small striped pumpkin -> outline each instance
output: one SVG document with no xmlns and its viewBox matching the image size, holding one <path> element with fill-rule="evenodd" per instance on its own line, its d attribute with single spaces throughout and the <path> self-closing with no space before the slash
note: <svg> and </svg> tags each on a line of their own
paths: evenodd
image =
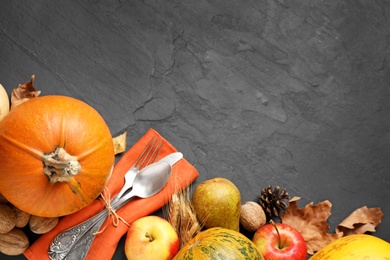
<svg viewBox="0 0 390 260">
<path fill-rule="evenodd" d="M 242 234 L 236 231 L 219 227 L 216 227 L 208 229 L 201 232 L 180 249 L 178 253 L 175 255 L 174 260 L 200 260 L 204 259 L 223 260 L 230 259 L 255 260 L 259 260 L 263 259 L 253 242 Z"/>
</svg>

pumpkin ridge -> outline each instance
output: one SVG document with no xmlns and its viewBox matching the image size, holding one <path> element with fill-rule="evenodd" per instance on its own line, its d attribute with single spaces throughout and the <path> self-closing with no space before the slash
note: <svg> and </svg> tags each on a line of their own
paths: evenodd
<svg viewBox="0 0 390 260">
<path fill-rule="evenodd" d="M 37 159 L 41 159 L 43 155 L 43 153 L 38 150 L 24 144 L 17 141 L 11 137 L 10 137 L 5 134 L 4 133 L 1 137 L 5 138 L 3 139 L 5 140 L 16 148 L 17 148 L 31 155 Z"/>
<path fill-rule="evenodd" d="M 64 149 L 66 146 L 66 136 L 67 136 L 66 132 L 66 128 L 63 126 L 66 126 L 66 122 L 65 122 L 66 120 L 64 116 L 62 116 L 60 121 L 60 126 L 59 126 L 61 130 L 60 132 L 59 141 L 59 146 L 63 147 Z"/>
<path fill-rule="evenodd" d="M 90 148 L 89 149 L 84 151 L 84 152 L 78 154 L 77 157 L 79 161 L 83 160 L 84 158 L 89 156 L 93 153 L 97 151 L 102 150 L 100 149 L 106 146 L 106 144 L 99 144 L 95 146 Z"/>
</svg>

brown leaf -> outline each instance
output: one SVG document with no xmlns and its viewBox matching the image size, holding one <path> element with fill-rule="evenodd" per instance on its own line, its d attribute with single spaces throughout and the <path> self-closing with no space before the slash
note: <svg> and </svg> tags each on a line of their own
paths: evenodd
<svg viewBox="0 0 390 260">
<path fill-rule="evenodd" d="M 376 232 L 375 227 L 379 225 L 384 215 L 380 208 L 368 208 L 364 206 L 358 209 L 353 212 L 336 227 L 336 233 L 343 233 L 343 236 L 354 234 L 362 234 L 366 232 Z"/>
<path fill-rule="evenodd" d="M 301 198 L 297 197 L 293 197 L 289 202 L 287 209 L 280 217 L 283 223 L 290 225 L 300 232 L 306 241 L 307 249 L 308 254 L 313 254 L 331 242 L 341 237 L 343 234 L 328 234 L 329 227 L 327 220 L 331 214 L 330 210 L 332 205 L 328 200 L 321 202 L 316 205 L 312 202 L 308 204 L 303 208 L 298 208 L 297 201 Z"/>
<path fill-rule="evenodd" d="M 126 139 L 127 131 L 125 131 L 125 132 L 117 136 L 113 137 L 114 149 L 115 154 L 118 154 L 124 152 L 126 148 Z"/>
<path fill-rule="evenodd" d="M 26 101 L 27 101 L 32 98 L 38 97 L 40 95 L 41 91 L 36 91 L 33 85 L 34 80 L 36 75 L 32 75 L 30 81 L 28 81 L 23 84 L 19 84 L 18 87 L 13 89 L 11 96 L 11 110 L 15 107 Z"/>
</svg>

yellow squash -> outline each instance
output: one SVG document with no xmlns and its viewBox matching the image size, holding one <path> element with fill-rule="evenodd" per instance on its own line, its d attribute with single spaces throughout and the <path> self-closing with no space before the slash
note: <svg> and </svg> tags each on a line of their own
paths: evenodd
<svg viewBox="0 0 390 260">
<path fill-rule="evenodd" d="M 3 86 L 0 83 L 0 122 L 6 114 L 8 114 L 10 106 L 8 94 L 7 93 Z"/>
<path fill-rule="evenodd" d="M 323 248 L 311 257 L 310 260 L 346 260 L 379 259 L 390 259 L 390 243 L 386 242 L 386 241 L 374 236 L 365 234 L 355 234 L 340 238 L 329 244 Z"/>
</svg>

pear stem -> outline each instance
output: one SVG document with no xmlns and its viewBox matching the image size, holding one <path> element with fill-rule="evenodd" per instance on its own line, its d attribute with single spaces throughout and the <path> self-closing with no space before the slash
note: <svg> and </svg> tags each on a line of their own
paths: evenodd
<svg viewBox="0 0 390 260">
<path fill-rule="evenodd" d="M 280 250 L 282 248 L 281 241 L 280 233 L 279 232 L 275 222 L 271 219 L 270 222 L 272 224 L 276 231 L 278 236 L 278 246 Z"/>
</svg>

